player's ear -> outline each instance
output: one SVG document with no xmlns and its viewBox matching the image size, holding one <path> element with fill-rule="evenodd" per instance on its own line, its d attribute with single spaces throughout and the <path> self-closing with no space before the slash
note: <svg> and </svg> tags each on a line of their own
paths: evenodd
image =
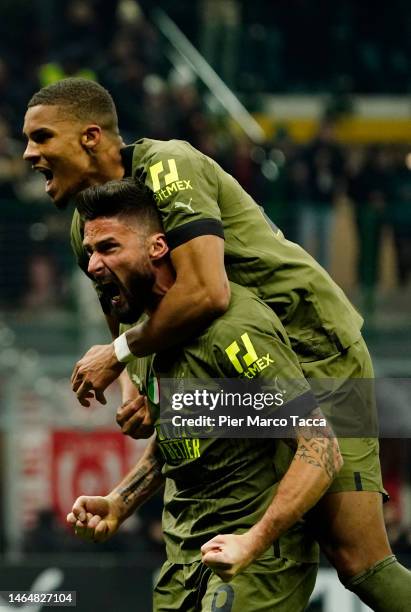
<svg viewBox="0 0 411 612">
<path fill-rule="evenodd" d="M 83 131 L 81 137 L 81 145 L 85 148 L 91 153 L 95 147 L 100 143 L 101 139 L 102 132 L 101 127 L 95 124 L 87 126 Z"/>
<path fill-rule="evenodd" d="M 149 240 L 150 240 L 149 247 L 149 255 L 152 260 L 158 260 L 164 257 L 169 252 L 169 248 L 166 239 L 165 235 L 162 233 L 156 233 L 151 236 Z"/>
</svg>

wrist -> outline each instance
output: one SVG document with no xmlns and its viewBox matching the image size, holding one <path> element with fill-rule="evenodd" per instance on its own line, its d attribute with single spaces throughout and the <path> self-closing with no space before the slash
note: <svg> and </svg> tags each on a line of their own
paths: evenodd
<svg viewBox="0 0 411 612">
<path fill-rule="evenodd" d="M 109 504 L 112 512 L 117 518 L 120 523 L 127 517 L 127 508 L 122 499 L 120 494 L 114 490 L 105 496 L 105 497 Z"/>
<path fill-rule="evenodd" d="M 114 340 L 113 345 L 114 353 L 116 358 L 119 363 L 127 364 L 135 357 L 131 351 L 127 339 L 126 332 L 125 332 L 119 336 Z"/>
<path fill-rule="evenodd" d="M 264 534 L 259 527 L 258 523 L 247 532 L 243 534 L 243 535 L 247 542 L 249 550 L 251 555 L 254 560 L 258 559 L 272 544 L 275 539 L 275 537 L 267 539 L 267 534 Z"/>
</svg>

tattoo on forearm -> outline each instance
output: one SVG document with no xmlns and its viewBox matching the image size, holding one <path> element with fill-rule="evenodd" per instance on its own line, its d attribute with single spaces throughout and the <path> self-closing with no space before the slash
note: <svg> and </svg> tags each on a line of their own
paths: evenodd
<svg viewBox="0 0 411 612">
<path fill-rule="evenodd" d="M 309 464 L 325 470 L 329 478 L 333 479 L 341 465 L 342 461 L 337 441 L 331 427 L 300 427 L 297 431 L 300 441 L 293 460 L 301 460 Z M 318 407 L 310 414 L 315 418 L 325 418 Z"/>
<path fill-rule="evenodd" d="M 134 502 L 138 496 L 140 498 L 142 502 L 153 493 L 153 486 L 159 485 L 162 480 L 162 476 L 161 472 L 163 464 L 157 455 L 154 455 L 149 457 L 138 467 L 128 483 L 124 487 L 119 490 L 119 494 L 123 502 L 128 505 Z"/>
</svg>

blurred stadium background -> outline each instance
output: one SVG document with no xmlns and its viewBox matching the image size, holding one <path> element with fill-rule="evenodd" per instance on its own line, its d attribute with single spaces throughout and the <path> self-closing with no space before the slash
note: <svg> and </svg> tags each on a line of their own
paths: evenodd
<svg viewBox="0 0 411 612">
<path fill-rule="evenodd" d="M 407 566 L 411 567 L 411 419 L 410 392 L 395 382 L 411 375 L 411 3 L 394 0 L 384 10 L 372 1 L 267 0 L 164 0 L 154 3 L 143 0 L 0 0 L 0 378 L 0 590 L 59 589 L 78 591 L 78 609 L 150 610 L 150 594 L 153 575 L 163 559 L 160 518 L 161 500 L 156 498 L 135 517 L 115 539 L 103 546 L 87 545 L 73 538 L 62 521 L 79 493 L 105 493 L 137 457 L 144 446 L 122 437 L 114 428 L 114 413 L 120 396 L 113 388 L 109 406 L 87 410 L 77 405 L 67 383 L 75 360 L 93 343 L 109 340 L 92 291 L 73 263 L 68 240 L 70 214 L 55 211 L 45 195 L 43 178 L 32 174 L 20 157 L 24 148 L 21 130 L 26 103 L 34 91 L 65 76 L 77 75 L 95 79 L 110 90 L 117 104 L 122 134 L 128 143 L 144 135 L 158 139 L 183 138 L 220 162 L 249 191 L 290 239 L 303 244 L 330 272 L 366 317 L 365 334 L 374 358 L 377 376 L 388 380 L 380 399 L 381 416 L 399 438 L 382 439 L 382 459 L 386 486 L 392 497 L 384 510 L 394 550 Z M 358 610 L 348 594 L 339 591 L 335 576 L 323 570 L 310 611 L 337 612 Z"/>
</svg>

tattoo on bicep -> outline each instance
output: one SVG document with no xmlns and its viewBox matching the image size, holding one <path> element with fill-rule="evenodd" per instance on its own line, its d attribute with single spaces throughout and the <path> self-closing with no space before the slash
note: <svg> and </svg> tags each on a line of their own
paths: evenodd
<svg viewBox="0 0 411 612">
<path fill-rule="evenodd" d="M 337 441 L 331 428 L 328 424 L 325 427 L 307 426 L 297 428 L 296 432 L 299 440 L 299 443 L 295 455 L 294 460 L 301 460 L 309 464 L 325 470 L 329 478 L 334 478 L 342 462 Z M 315 418 L 324 418 L 321 409 L 317 408 L 309 415 Z"/>
</svg>

